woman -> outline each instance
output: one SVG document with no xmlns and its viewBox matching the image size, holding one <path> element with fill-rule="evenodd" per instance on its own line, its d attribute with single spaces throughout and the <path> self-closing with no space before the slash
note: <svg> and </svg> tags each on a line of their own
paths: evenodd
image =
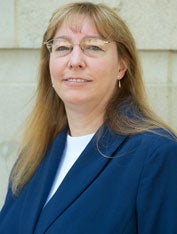
<svg viewBox="0 0 177 234">
<path fill-rule="evenodd" d="M 177 233 L 177 169 L 177 143 L 175 134 L 152 113 L 146 103 L 141 75 L 141 71 L 133 38 L 124 22 L 109 8 L 102 4 L 86 3 L 73 3 L 63 6 L 55 12 L 44 35 L 41 56 L 40 77 L 38 87 L 38 94 L 35 107 L 29 118 L 20 151 L 20 156 L 12 171 L 6 200 L 0 216 L 0 234 L 33 234 L 52 233 L 73 234 L 173 234 Z"/>
</svg>

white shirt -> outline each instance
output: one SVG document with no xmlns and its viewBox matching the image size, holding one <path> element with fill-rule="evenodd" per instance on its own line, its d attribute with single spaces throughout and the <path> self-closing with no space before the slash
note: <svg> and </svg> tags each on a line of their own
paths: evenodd
<svg viewBox="0 0 177 234">
<path fill-rule="evenodd" d="M 54 181 L 47 199 L 46 203 L 47 205 L 47 203 L 55 193 L 62 182 L 64 178 L 75 162 L 78 158 L 89 142 L 93 136 L 95 134 L 88 134 L 90 135 L 86 135 L 77 137 L 73 137 L 69 135 L 67 135 L 67 137 L 65 149 L 58 168 L 56 174 Z"/>
</svg>

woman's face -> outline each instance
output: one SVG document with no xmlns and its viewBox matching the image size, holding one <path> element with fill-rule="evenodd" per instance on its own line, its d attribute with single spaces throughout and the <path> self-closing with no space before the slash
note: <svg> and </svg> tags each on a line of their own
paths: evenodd
<svg viewBox="0 0 177 234">
<path fill-rule="evenodd" d="M 79 46 L 78 44 L 84 41 L 85 43 L 85 38 L 95 37 L 99 38 L 100 36 L 92 20 L 88 17 L 81 19 L 79 27 L 75 30 L 68 25 L 64 23 L 61 26 L 56 32 L 54 38 L 61 38 L 61 43 L 59 48 L 58 46 L 54 49 L 61 50 L 55 53 L 51 53 L 50 58 L 50 70 L 53 86 L 59 97 L 63 100 L 66 109 L 78 106 L 96 107 L 97 108 L 102 107 L 104 108 L 108 100 L 109 100 L 115 89 L 119 74 L 122 77 L 123 70 L 118 58 L 117 50 L 115 42 L 104 44 L 104 51 L 99 51 L 98 48 L 90 48 L 84 52 Z M 68 42 L 74 44 L 73 48 L 70 52 L 66 46 Z M 61 55 L 57 57 L 57 53 Z M 91 55 L 95 53 L 95 57 Z M 63 37 L 64 39 L 64 45 L 63 42 Z"/>
</svg>

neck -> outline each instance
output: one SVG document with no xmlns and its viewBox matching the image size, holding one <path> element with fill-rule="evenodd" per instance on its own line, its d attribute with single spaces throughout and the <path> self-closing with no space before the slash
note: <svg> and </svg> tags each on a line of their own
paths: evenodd
<svg viewBox="0 0 177 234">
<path fill-rule="evenodd" d="M 102 109 L 102 111 L 97 108 L 97 107 L 90 109 L 87 107 L 86 109 L 76 108 L 66 108 L 66 110 L 68 121 L 70 131 L 70 135 L 73 136 L 80 136 L 95 133 L 98 129 L 103 123 L 103 119 L 104 113 Z"/>
</svg>

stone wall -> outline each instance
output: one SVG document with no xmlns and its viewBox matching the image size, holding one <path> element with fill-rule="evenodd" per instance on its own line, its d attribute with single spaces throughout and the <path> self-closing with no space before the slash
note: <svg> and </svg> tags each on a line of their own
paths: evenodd
<svg viewBox="0 0 177 234">
<path fill-rule="evenodd" d="M 56 0 L 51 1 L 45 0 L 10 0 L 4 1 L 0 0 L 0 14 L 1 16 L 0 27 L 0 92 L 1 96 L 0 101 L 0 197 L 0 207 L 2 206 L 7 188 L 9 173 L 17 155 L 16 150 L 18 145 L 19 133 L 22 127 L 21 125 L 32 107 L 35 89 L 39 56 L 39 50 L 41 43 L 44 30 L 53 11 L 62 4 L 72 1 Z M 145 83 L 150 103 L 156 112 L 177 131 L 177 39 L 177 19 L 176 15 L 177 7 L 177 0 L 112 0 L 98 1 L 94 0 L 94 2 L 100 2 L 109 4 L 112 8 L 116 9 L 128 25 L 134 36 L 138 47 L 142 63 Z"/>
</svg>

